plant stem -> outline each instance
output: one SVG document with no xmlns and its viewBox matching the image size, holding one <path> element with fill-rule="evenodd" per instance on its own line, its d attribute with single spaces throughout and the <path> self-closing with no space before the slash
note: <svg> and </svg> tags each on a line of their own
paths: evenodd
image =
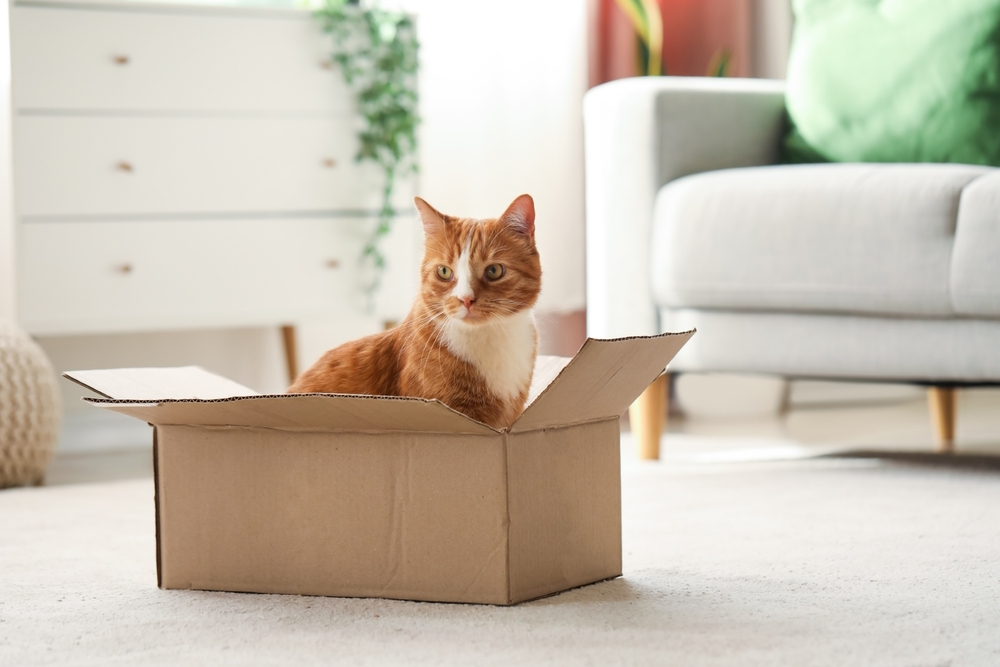
<svg viewBox="0 0 1000 667">
<path fill-rule="evenodd" d="M 381 203 L 375 227 L 362 252 L 362 265 L 371 265 L 374 276 L 365 289 L 368 310 L 374 310 L 374 298 L 380 287 L 387 262 L 381 248 L 382 241 L 390 233 L 394 219 L 392 201 L 398 175 L 406 171 L 416 172 L 416 128 L 418 124 L 416 78 L 419 48 L 412 19 L 407 15 L 380 9 L 377 4 L 363 8 L 345 0 L 325 0 L 325 5 L 315 13 L 324 31 L 333 36 L 336 47 L 331 57 L 339 66 L 347 84 L 354 90 L 359 113 L 365 124 L 358 134 L 359 147 L 355 160 L 375 162 L 380 168 L 384 176 Z"/>
</svg>

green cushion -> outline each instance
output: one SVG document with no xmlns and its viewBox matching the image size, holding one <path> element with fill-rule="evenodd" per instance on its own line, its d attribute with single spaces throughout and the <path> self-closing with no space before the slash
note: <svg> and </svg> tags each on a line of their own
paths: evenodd
<svg viewBox="0 0 1000 667">
<path fill-rule="evenodd" d="M 793 0 L 796 21 L 788 74 L 787 107 L 791 123 L 785 143 L 786 162 L 846 161 L 855 162 L 952 162 L 1000 166 L 1000 0 Z"/>
</svg>

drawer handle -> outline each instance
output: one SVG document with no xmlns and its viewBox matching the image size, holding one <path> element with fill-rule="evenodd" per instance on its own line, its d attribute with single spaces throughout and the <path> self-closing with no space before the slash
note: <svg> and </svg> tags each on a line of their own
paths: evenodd
<svg viewBox="0 0 1000 667">
<path fill-rule="evenodd" d="M 112 57 L 113 62 L 117 65 L 122 66 L 129 65 L 130 59 L 128 55 L 120 54 Z"/>
<path fill-rule="evenodd" d="M 116 267 L 117 272 L 124 275 L 128 275 L 132 273 L 134 266 L 130 263 L 123 263 Z"/>
<path fill-rule="evenodd" d="M 121 171 L 127 173 L 132 173 L 134 170 L 132 164 L 126 161 L 121 161 L 117 163 L 116 168 Z"/>
<path fill-rule="evenodd" d="M 330 259 L 326 260 L 325 264 L 326 268 L 331 269 L 336 269 L 340 268 L 340 261 L 336 259 Z"/>
<path fill-rule="evenodd" d="M 323 166 L 331 169 L 336 167 L 337 161 L 331 158 L 327 158 L 322 161 Z"/>
</svg>

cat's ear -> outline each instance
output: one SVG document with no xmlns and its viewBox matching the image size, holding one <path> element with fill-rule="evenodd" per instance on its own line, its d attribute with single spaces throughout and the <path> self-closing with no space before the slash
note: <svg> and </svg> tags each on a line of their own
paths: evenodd
<svg viewBox="0 0 1000 667">
<path fill-rule="evenodd" d="M 535 213 L 533 200 L 530 195 L 524 194 L 515 199 L 509 206 L 501 217 L 501 221 L 505 223 L 514 230 L 530 238 L 534 238 L 534 229 Z"/>
<path fill-rule="evenodd" d="M 425 232 L 428 236 L 440 232 L 444 227 L 446 220 L 445 216 L 435 209 L 420 197 L 414 197 L 414 202 L 420 216 Z"/>
</svg>

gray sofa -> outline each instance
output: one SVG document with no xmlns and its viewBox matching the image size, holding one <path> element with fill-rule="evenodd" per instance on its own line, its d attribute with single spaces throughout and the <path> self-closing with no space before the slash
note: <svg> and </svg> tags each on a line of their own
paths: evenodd
<svg viewBox="0 0 1000 667">
<path fill-rule="evenodd" d="M 949 450 L 954 436 L 954 386 L 1000 383 L 1000 169 L 952 164 L 851 164 L 777 165 L 784 121 L 783 83 L 774 81 L 661 77 L 620 80 L 591 89 L 585 100 L 587 239 L 587 324 L 589 336 L 616 337 L 697 328 L 698 333 L 672 363 L 671 370 L 770 373 L 784 376 L 914 382 L 929 385 L 942 448 Z M 647 421 L 662 413 L 662 387 L 645 413 Z M 638 431 L 655 434 L 658 446 L 659 425 L 647 424 Z"/>
</svg>

